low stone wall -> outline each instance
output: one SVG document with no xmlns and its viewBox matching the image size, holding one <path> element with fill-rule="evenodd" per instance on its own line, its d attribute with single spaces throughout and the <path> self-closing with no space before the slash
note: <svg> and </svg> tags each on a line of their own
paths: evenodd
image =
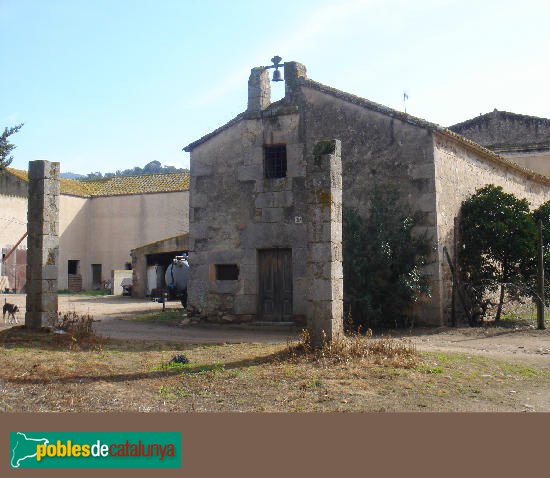
<svg viewBox="0 0 550 478">
<path fill-rule="evenodd" d="M 123 295 L 123 288 L 121 284 L 124 279 L 128 279 L 133 280 L 133 270 L 113 270 L 111 274 L 112 291 L 112 295 L 120 296 Z"/>
</svg>

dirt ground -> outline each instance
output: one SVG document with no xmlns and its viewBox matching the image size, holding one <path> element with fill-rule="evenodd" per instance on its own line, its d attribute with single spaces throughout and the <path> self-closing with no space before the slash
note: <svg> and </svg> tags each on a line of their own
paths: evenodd
<svg viewBox="0 0 550 478">
<path fill-rule="evenodd" d="M 171 342 L 189 344 L 215 344 L 248 342 L 255 343 L 280 343 L 297 337 L 297 330 L 287 327 L 262 327 L 207 325 L 188 325 L 178 326 L 129 320 L 136 316 L 152 312 L 159 312 L 162 308 L 161 304 L 145 299 L 138 299 L 116 296 L 107 296 L 59 295 L 59 308 L 60 312 L 73 311 L 82 314 L 91 314 L 97 321 L 94 327 L 99 335 L 116 339 Z M 528 327 L 500 328 L 438 327 L 440 328 L 419 328 L 391 333 L 392 336 L 410 339 L 420 351 L 469 353 L 477 355 L 517 360 L 524 362 L 543 363 L 550 362 L 550 330 L 540 331 Z M 0 300 L 3 304 L 3 297 L 20 307 L 19 320 L 24 322 L 25 294 L 0 295 Z M 177 301 L 167 303 L 166 307 L 170 310 L 180 310 L 182 305 Z M 0 330 L 5 328 L 3 321 L 0 325 Z"/>
<path fill-rule="evenodd" d="M 344 364 L 329 366 L 307 363 L 285 363 L 274 359 L 290 340 L 296 339 L 297 331 L 287 328 L 180 325 L 178 320 L 172 323 L 133 320 L 161 309 L 161 305 L 150 301 L 118 297 L 73 296 L 60 296 L 60 310 L 92 314 L 99 321 L 95 324 L 98 334 L 106 338 L 98 346 L 83 350 L 68 350 L 30 339 L 22 342 L 9 336 L 9 329 L 0 322 L 0 411 L 94 411 L 111 410 L 156 411 L 479 411 L 550 411 L 550 331 L 538 331 L 531 328 L 446 328 L 416 329 L 392 334 L 398 339 L 405 338 L 420 352 L 418 364 L 412 368 L 403 369 L 390 363 Z M 185 354 L 191 363 L 183 368 L 166 366 L 176 354 Z M 9 301 L 21 305 L 20 320 L 24 317 L 24 295 L 7 295 Z M 169 308 L 180 309 L 180 303 L 168 303 Z"/>
<path fill-rule="evenodd" d="M 80 314 L 91 314 L 96 321 L 95 329 L 98 334 L 110 338 L 128 340 L 158 341 L 191 344 L 215 344 L 248 342 L 259 343 L 269 343 L 286 342 L 288 338 L 295 338 L 295 331 L 287 327 L 281 329 L 273 328 L 256 328 L 221 326 L 217 325 L 207 326 L 188 326 L 176 327 L 159 323 L 155 324 L 128 320 L 134 317 L 151 312 L 157 312 L 162 310 L 162 305 L 147 299 L 135 299 L 127 297 L 115 296 L 59 295 L 59 312 L 75 311 Z M 20 307 L 19 321 L 24 323 L 25 303 L 25 295 L 20 293 L 15 295 L 0 295 L 2 305 L 5 297 L 10 303 L 16 304 Z M 181 309 L 180 301 L 173 301 L 166 304 L 166 308 L 170 310 Z M 0 330 L 6 328 L 4 322 L 0 322 Z"/>
</svg>

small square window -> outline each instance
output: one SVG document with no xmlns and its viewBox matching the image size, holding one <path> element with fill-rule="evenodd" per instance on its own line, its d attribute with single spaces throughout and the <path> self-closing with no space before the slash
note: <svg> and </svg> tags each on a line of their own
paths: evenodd
<svg viewBox="0 0 550 478">
<path fill-rule="evenodd" d="M 70 275 L 74 275 L 79 274 L 79 260 L 68 260 L 68 274 Z"/>
<path fill-rule="evenodd" d="M 281 178 L 286 177 L 287 171 L 287 164 L 286 145 L 273 145 L 267 146 L 264 146 L 264 166 L 265 178 Z"/>
<path fill-rule="evenodd" d="M 216 280 L 238 280 L 239 276 L 239 267 L 235 264 L 216 264 Z"/>
</svg>

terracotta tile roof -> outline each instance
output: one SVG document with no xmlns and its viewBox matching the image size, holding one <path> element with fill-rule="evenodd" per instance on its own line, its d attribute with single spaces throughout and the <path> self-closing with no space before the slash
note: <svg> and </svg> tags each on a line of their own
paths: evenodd
<svg viewBox="0 0 550 478">
<path fill-rule="evenodd" d="M 77 180 L 60 178 L 60 188 L 62 194 L 84 197 L 115 196 L 120 195 L 127 195 L 151 193 L 187 191 L 189 188 L 189 173 L 168 173 L 164 174 L 158 174 L 131 176 L 117 176 L 110 178 L 98 180 Z M 5 171 L 26 182 L 28 181 L 28 172 L 21 170 L 10 168 Z"/>
<path fill-rule="evenodd" d="M 27 171 L 10 168 L 6 168 L 5 171 L 22 180 L 26 182 L 28 182 L 28 173 Z"/>
<path fill-rule="evenodd" d="M 139 175 L 135 176 L 117 176 L 106 179 L 86 181 L 76 181 L 88 187 L 91 196 L 106 196 L 136 194 L 166 192 L 170 192 L 185 191 L 189 189 L 189 184 L 190 178 L 189 173 L 168 173 L 164 174 Z"/>
</svg>

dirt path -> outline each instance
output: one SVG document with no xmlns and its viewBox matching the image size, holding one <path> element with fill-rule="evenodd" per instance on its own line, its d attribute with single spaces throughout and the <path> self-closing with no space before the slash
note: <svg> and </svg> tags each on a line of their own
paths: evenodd
<svg viewBox="0 0 550 478">
<path fill-rule="evenodd" d="M 105 296 L 99 297 L 75 295 L 59 295 L 59 311 L 74 311 L 93 315 L 97 319 L 96 329 L 99 334 L 118 339 L 190 343 L 235 343 L 242 342 L 273 343 L 285 341 L 296 336 L 296 332 L 289 329 L 276 329 L 269 327 L 222 326 L 218 325 L 206 326 L 189 325 L 176 327 L 157 323 L 137 322 L 129 320 L 132 316 L 159 311 L 162 305 L 147 299 L 136 299 L 125 297 Z M 517 329 L 493 328 L 453 328 L 442 327 L 427 329 L 418 328 L 411 331 L 403 331 L 391 335 L 409 338 L 421 351 L 442 352 L 455 352 L 485 356 L 492 356 L 516 362 L 531 363 L 550 367 L 550 330 L 542 331 L 527 328 Z M 19 305 L 21 311 L 19 315 L 20 322 L 24 319 L 25 295 L 20 294 L 0 296 L 0 302 L 5 297 L 10 302 Z M 182 306 L 177 301 L 166 303 L 169 309 L 178 309 Z M 0 330 L 6 326 L 1 321 Z"/>
<path fill-rule="evenodd" d="M 96 321 L 95 328 L 98 334 L 107 337 L 119 339 L 195 344 L 201 343 L 206 344 L 241 343 L 245 342 L 260 343 L 271 343 L 284 342 L 295 337 L 295 332 L 289 328 L 278 329 L 259 327 L 254 328 L 238 326 L 208 325 L 202 326 L 182 326 L 178 327 L 157 323 L 138 322 L 127 320 L 134 316 L 162 310 L 162 305 L 147 299 L 138 299 L 116 296 L 103 296 L 99 297 L 76 295 L 59 295 L 59 308 L 60 312 L 74 311 L 80 314 L 91 314 Z M 25 309 L 25 294 L 0 296 L 0 300 L 3 305 L 3 296 L 11 303 L 17 304 L 20 308 L 19 319 L 20 323 L 24 321 Z M 167 309 L 181 309 L 181 304 L 177 301 L 167 303 Z M 0 330 L 6 328 L 3 322 L 0 322 Z"/>
<path fill-rule="evenodd" d="M 455 328 L 442 327 L 433 329 L 416 329 L 409 333 L 402 332 L 393 334 L 393 336 L 409 338 L 419 350 L 439 352 L 454 352 L 496 357 L 515 361 L 530 362 L 550 366 L 550 330 L 541 331 L 529 328 L 508 329 L 504 328 L 471 328 L 467 327 Z"/>
</svg>

